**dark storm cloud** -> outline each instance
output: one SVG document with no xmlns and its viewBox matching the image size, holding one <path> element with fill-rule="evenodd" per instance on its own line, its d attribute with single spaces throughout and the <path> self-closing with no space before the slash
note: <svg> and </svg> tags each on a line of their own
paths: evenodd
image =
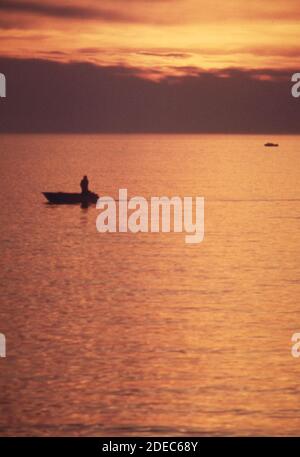
<svg viewBox="0 0 300 457">
<path fill-rule="evenodd" d="M 156 82 L 141 78 L 138 70 L 125 67 L 100 67 L 85 63 L 77 63 L 65 64 L 40 60 L 21 60 L 0 58 L 0 72 L 5 74 L 7 81 L 7 98 L 0 100 L 0 131 L 5 132 L 190 132 L 247 132 L 300 133 L 300 101 L 291 97 L 291 72 L 225 70 L 218 72 L 193 71 L 188 77 L 172 77 Z M 267 76 L 272 80 L 259 80 L 261 76 Z"/>
</svg>

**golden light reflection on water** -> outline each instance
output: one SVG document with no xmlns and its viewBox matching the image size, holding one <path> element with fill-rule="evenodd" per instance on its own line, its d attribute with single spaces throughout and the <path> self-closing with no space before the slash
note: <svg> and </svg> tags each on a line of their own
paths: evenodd
<svg viewBox="0 0 300 457">
<path fill-rule="evenodd" d="M 7 335 L 9 357 L 1 360 L 0 429 L 2 435 L 94 435 L 117 434 L 292 435 L 299 434 L 299 360 L 291 357 L 291 335 L 299 329 L 299 170 L 297 153 L 300 143 L 298 137 L 281 137 L 279 151 L 266 151 L 262 146 L 265 139 L 259 136 L 3 136 L 1 165 L 5 171 L 0 195 L 5 223 L 1 227 L 1 331 Z M 82 210 L 78 207 L 48 207 L 39 193 L 44 190 L 75 190 L 83 173 L 88 173 L 92 188 L 100 193 L 117 197 L 118 188 L 128 188 L 130 195 L 205 196 L 205 241 L 199 245 L 186 245 L 183 234 L 98 234 L 95 227 L 97 209 Z M 11 199 L 6 201 L 4 189 L 11 188 Z"/>
</svg>

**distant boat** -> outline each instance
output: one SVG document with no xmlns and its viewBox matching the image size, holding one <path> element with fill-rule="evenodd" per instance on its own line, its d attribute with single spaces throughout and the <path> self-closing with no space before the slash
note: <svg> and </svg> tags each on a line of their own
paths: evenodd
<svg viewBox="0 0 300 457">
<path fill-rule="evenodd" d="M 277 147 L 280 145 L 277 143 L 268 142 L 263 145 L 266 147 Z"/>
<path fill-rule="evenodd" d="M 99 197 L 96 193 L 90 192 L 86 194 L 78 193 L 73 193 L 53 192 L 43 192 L 44 197 L 45 196 L 49 203 L 56 204 L 83 204 L 81 205 L 95 204 Z"/>
</svg>

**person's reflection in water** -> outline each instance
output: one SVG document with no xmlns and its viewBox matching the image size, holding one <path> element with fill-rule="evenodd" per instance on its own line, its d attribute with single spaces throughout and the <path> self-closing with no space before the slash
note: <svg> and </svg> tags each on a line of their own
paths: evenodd
<svg viewBox="0 0 300 457">
<path fill-rule="evenodd" d="M 87 211 L 89 207 L 89 203 L 86 201 L 82 201 L 82 203 L 80 205 L 81 209 L 85 211 Z"/>
</svg>

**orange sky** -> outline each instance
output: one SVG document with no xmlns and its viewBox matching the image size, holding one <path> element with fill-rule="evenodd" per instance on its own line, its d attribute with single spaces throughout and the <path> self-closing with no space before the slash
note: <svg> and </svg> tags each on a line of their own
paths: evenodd
<svg viewBox="0 0 300 457">
<path fill-rule="evenodd" d="M 146 70 L 147 74 L 177 74 L 193 72 L 193 68 L 214 69 L 233 67 L 252 69 L 272 68 L 279 69 L 300 69 L 300 0 L 118 0 L 51 0 L 41 2 L 37 0 L 0 0 L 0 35 L 2 56 L 46 58 L 46 59 L 68 61 L 73 60 L 94 62 L 100 65 L 122 65 L 138 67 Z"/>
</svg>

